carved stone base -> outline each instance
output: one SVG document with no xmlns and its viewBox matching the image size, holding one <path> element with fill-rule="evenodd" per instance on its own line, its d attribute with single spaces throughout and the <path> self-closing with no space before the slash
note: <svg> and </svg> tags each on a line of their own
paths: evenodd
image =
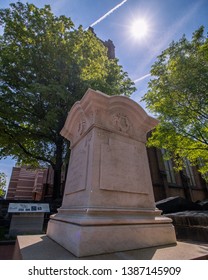
<svg viewBox="0 0 208 280">
<path fill-rule="evenodd" d="M 160 211 L 133 210 L 131 211 L 110 210 L 103 213 L 99 210 L 86 209 L 85 215 L 83 211 L 71 210 L 65 210 L 51 217 L 48 225 L 47 234 L 50 238 L 57 242 L 76 256 L 79 257 L 129 250 L 176 243 L 175 230 L 171 223 L 171 219 L 160 216 Z"/>
</svg>

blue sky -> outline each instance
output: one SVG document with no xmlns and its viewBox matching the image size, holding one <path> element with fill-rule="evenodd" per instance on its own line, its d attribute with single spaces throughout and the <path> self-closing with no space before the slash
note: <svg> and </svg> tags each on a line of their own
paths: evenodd
<svg viewBox="0 0 208 280">
<path fill-rule="evenodd" d="M 137 91 L 132 95 L 132 99 L 138 102 L 145 108 L 145 104 L 140 103 L 140 100 L 147 90 L 148 82 L 150 78 L 149 73 L 152 65 L 162 50 L 166 49 L 173 40 L 177 40 L 181 38 L 184 33 L 189 40 L 193 32 L 203 24 L 207 33 L 208 29 L 208 0 L 120 0 L 33 0 L 19 1 L 23 3 L 29 2 L 39 7 L 43 7 L 46 3 L 50 5 L 54 14 L 70 17 L 77 27 L 81 24 L 85 29 L 100 19 L 98 23 L 93 26 L 94 30 L 98 37 L 105 41 L 109 39 L 113 41 L 115 46 L 116 56 L 119 60 L 119 62 L 128 73 L 131 79 L 136 82 Z M 148 27 L 146 35 L 139 39 L 132 35 L 131 28 L 134 21 L 142 18 L 146 23 Z M 12 166 L 16 163 L 9 158 L 0 162 L 0 169 L 10 177 Z M 0 2 L 0 9 L 9 7 L 9 4 L 16 1 L 4 0 Z M 113 9 L 112 13 L 106 14 Z M 102 19 L 105 14 L 107 16 Z"/>
</svg>

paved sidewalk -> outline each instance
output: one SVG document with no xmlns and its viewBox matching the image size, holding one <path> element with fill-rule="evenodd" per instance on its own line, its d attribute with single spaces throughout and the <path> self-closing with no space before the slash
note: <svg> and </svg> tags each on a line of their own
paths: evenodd
<svg viewBox="0 0 208 280">
<path fill-rule="evenodd" d="M 177 244 L 166 246 L 160 246 L 142 249 L 112 253 L 79 258 L 76 257 L 68 251 L 61 246 L 45 235 L 30 235 L 26 236 L 18 236 L 16 242 L 14 255 L 14 259 L 25 260 L 92 260 L 190 260 L 197 259 L 208 260 L 208 244 L 203 243 L 185 242 L 177 242 Z"/>
</svg>

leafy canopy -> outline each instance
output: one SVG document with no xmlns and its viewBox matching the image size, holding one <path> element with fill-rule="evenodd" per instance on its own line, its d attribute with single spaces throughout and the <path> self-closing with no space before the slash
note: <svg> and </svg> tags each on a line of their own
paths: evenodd
<svg viewBox="0 0 208 280">
<path fill-rule="evenodd" d="M 182 168 L 183 164 L 183 158 L 187 158 L 194 165 L 198 165 L 200 171 L 205 175 L 208 171 L 208 40 L 204 35 L 204 28 L 201 27 L 193 33 L 192 41 L 188 41 L 184 35 L 178 42 L 172 42 L 170 46 L 160 55 L 152 67 L 151 72 L 153 78 L 149 83 L 149 89 L 143 98 L 147 105 L 148 109 L 158 117 L 160 123 L 149 140 L 149 145 L 167 149 L 167 156 L 173 156 L 178 169 Z"/>
<path fill-rule="evenodd" d="M 9 9 L 0 9 L 0 23 L 4 28 L 4 32 L 0 39 L 0 158 L 11 155 L 18 159 L 22 163 L 34 164 L 49 163 L 55 168 L 59 161 L 59 167 L 67 156 L 67 145 L 59 133 L 63 126 L 68 112 L 75 101 L 80 100 L 82 96 L 89 87 L 102 91 L 110 95 L 119 94 L 130 95 L 135 89 L 133 84 L 116 59 L 109 60 L 107 56 L 107 50 L 99 39 L 90 31 L 84 31 L 81 26 L 76 30 L 71 19 L 64 16 L 55 16 L 48 5 L 40 9 L 32 4 L 18 2 L 10 5 Z"/>
<path fill-rule="evenodd" d="M 6 189 L 5 191 L 6 183 L 6 175 L 2 172 L 0 172 L 0 197 L 3 197 L 5 195 Z"/>
</svg>

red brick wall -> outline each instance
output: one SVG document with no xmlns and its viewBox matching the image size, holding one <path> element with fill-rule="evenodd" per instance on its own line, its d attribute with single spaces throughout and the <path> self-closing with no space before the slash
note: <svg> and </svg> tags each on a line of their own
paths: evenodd
<svg viewBox="0 0 208 280">
<path fill-rule="evenodd" d="M 14 167 L 12 173 L 9 185 L 6 199 L 11 200 L 39 200 L 43 199 L 43 196 L 47 179 L 47 175 L 48 171 L 47 169 L 35 169 L 23 167 Z"/>
</svg>

